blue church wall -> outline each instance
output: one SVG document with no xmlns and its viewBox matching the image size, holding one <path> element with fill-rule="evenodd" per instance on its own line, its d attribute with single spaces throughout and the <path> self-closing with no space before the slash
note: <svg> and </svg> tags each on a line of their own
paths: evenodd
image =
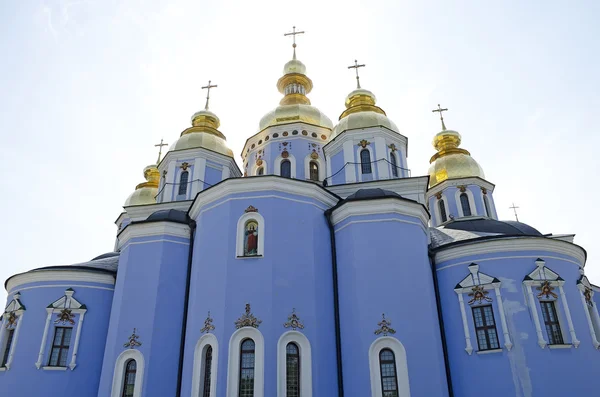
<svg viewBox="0 0 600 397">
<path fill-rule="evenodd" d="M 141 352 L 145 359 L 145 369 L 142 387 L 144 397 L 175 395 L 183 312 L 189 243 L 189 238 L 158 234 L 144 237 L 132 237 L 121 250 L 115 295 L 111 313 L 110 327 L 106 344 L 99 396 L 110 396 L 117 357 L 128 348 L 123 346 L 128 341 L 134 330 L 141 345 L 132 347 Z M 165 222 L 158 222 L 150 225 L 175 225 L 184 230 L 187 226 Z M 148 225 L 132 224 L 129 228 L 140 228 Z"/>
<path fill-rule="evenodd" d="M 343 150 L 331 156 L 331 163 L 330 170 L 331 168 L 332 178 L 328 181 L 332 185 L 345 184 L 345 171 L 344 167 L 345 163 L 343 154 Z"/>
<path fill-rule="evenodd" d="M 205 181 L 203 188 L 205 189 L 218 183 L 222 180 L 222 167 L 219 169 L 212 167 L 207 164 L 205 173 L 205 177 L 204 181 Z"/>
<path fill-rule="evenodd" d="M 369 222 L 361 217 L 352 217 L 343 224 L 336 225 L 336 241 L 337 249 L 342 347 L 344 371 L 344 389 L 353 395 L 371 395 L 371 384 L 369 365 L 369 347 L 379 337 L 374 334 L 384 313 L 396 333 L 389 335 L 401 341 L 406 350 L 411 396 L 448 396 L 443 353 L 430 265 L 427 253 L 427 236 L 420 219 L 410 216 L 388 213 L 386 222 L 382 219 Z"/>
<path fill-rule="evenodd" d="M 113 286 L 109 284 L 93 283 L 66 280 L 21 284 L 9 292 L 9 302 L 18 290 L 21 294 L 20 300 L 26 308 L 16 342 L 13 346 L 13 360 L 9 370 L 0 372 L 0 380 L 3 395 L 20 396 L 35 396 L 52 395 L 55 390 L 61 395 L 96 396 L 99 383 L 113 292 Z M 58 326 L 73 327 L 72 336 L 68 353 L 67 365 L 71 363 L 76 331 L 81 315 L 77 313 L 74 319 L 75 324 L 55 324 L 57 313 L 52 314 L 40 369 L 35 368 L 48 315 L 46 308 L 52 303 L 64 296 L 66 288 L 71 288 L 75 291 L 73 297 L 87 306 L 87 311 L 84 315 L 74 369 L 56 370 L 42 369 L 49 364 L 50 344 L 54 336 L 54 328 Z"/>
<path fill-rule="evenodd" d="M 491 191 L 487 190 L 487 195 L 490 207 L 491 214 L 487 214 L 484 203 L 483 194 L 480 186 L 471 184 L 465 186 L 466 193 L 468 193 L 471 212 L 472 216 L 488 216 L 492 218 L 497 219 L 495 212 L 493 196 Z M 459 188 L 455 186 L 449 186 L 442 191 L 442 198 L 446 204 L 446 208 L 447 220 L 451 220 L 451 216 L 457 219 L 461 217 L 462 209 L 459 209 L 460 203 L 459 198 L 457 200 Z M 438 200 L 435 194 L 431 194 L 428 200 L 429 208 L 432 215 L 432 226 L 436 227 L 443 223 L 438 214 Z"/>
<path fill-rule="evenodd" d="M 600 388 L 600 380 L 597 375 L 597 366 L 581 364 L 597 362 L 599 353 L 593 346 L 584 309 L 576 282 L 579 277 L 578 264 L 580 260 L 570 255 L 539 249 L 540 250 L 506 251 L 464 256 L 436 264 L 451 371 L 455 395 L 467 397 L 481 396 L 481 389 L 494 396 L 536 396 L 540 395 L 559 396 L 582 394 Z M 538 338 L 527 291 L 523 284 L 523 278 L 536 269 L 536 258 L 543 258 L 546 266 L 565 280 L 563 287 L 577 338 L 580 342 L 579 347 L 554 349 L 547 345 L 543 350 L 538 344 Z M 478 345 L 471 306 L 468 302 L 472 297 L 464 293 L 464 304 L 467 324 L 473 348 L 471 356 L 465 351 L 466 343 L 458 295 L 454 290 L 455 286 L 470 274 L 468 267 L 472 263 L 478 263 L 480 272 L 500 280 L 501 284 L 500 291 L 509 337 L 513 345 L 510 351 L 504 346 L 506 338 L 503 332 L 499 302 L 493 289 L 487 296 L 493 301 L 484 303 L 492 305 L 501 351 L 495 351 L 490 354 L 478 354 Z M 556 305 L 565 344 L 572 343 L 565 307 L 561 300 L 558 287 L 554 291 L 558 297 Z M 541 292 L 532 286 L 534 301 L 539 318 L 542 334 L 547 342 L 547 335 L 537 296 Z"/>
<path fill-rule="evenodd" d="M 329 230 L 323 213 L 326 205 L 311 198 L 274 191 L 261 191 L 256 193 L 233 194 L 208 204 L 196 219 L 198 225 L 195 240 L 183 382 L 183 395 L 191 395 L 192 371 L 195 347 L 202 334 L 205 319 L 210 311 L 219 345 L 218 383 L 217 396 L 224 397 L 226 392 L 229 356 L 229 341 L 235 330 L 234 322 L 244 314 L 244 305 L 249 302 L 253 314 L 263 322 L 257 328 L 264 335 L 265 351 L 264 373 L 265 377 L 264 396 L 277 396 L 277 348 L 279 337 L 292 328 L 285 328 L 284 324 L 294 308 L 305 328 L 300 330 L 309 340 L 312 352 L 312 381 L 313 395 L 333 395 L 337 394 L 332 283 Z M 264 238 L 264 257 L 237 259 L 236 238 L 238 220 L 250 205 L 256 207 L 263 218 L 265 227 Z M 288 221 L 285 214 L 292 214 L 297 221 Z M 278 195 L 274 198 L 264 198 L 268 195 Z M 239 355 L 238 347 L 233 355 Z"/>
</svg>

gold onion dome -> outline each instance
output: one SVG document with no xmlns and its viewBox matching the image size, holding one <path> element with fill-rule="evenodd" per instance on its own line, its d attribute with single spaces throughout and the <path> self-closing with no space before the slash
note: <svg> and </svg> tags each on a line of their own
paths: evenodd
<svg viewBox="0 0 600 397">
<path fill-rule="evenodd" d="M 376 97 L 372 92 L 358 87 L 347 96 L 345 102 L 346 110 L 340 115 L 338 124 L 334 128 L 332 134 L 332 138 L 347 130 L 359 129 L 378 126 L 382 126 L 395 132 L 399 133 L 398 128 L 393 121 L 389 119 L 383 109 L 375 105 L 376 103 Z"/>
<path fill-rule="evenodd" d="M 261 131 L 268 127 L 296 122 L 304 122 L 332 130 L 333 124 L 329 118 L 317 108 L 312 106 L 310 100 L 306 95 L 312 90 L 313 84 L 306 74 L 306 67 L 301 61 L 297 60 L 294 52 L 294 58 L 285 64 L 282 77 L 278 80 L 277 85 L 278 89 L 284 96 L 281 100 L 279 106 L 262 117 L 259 124 L 259 130 Z"/>
<path fill-rule="evenodd" d="M 428 172 L 430 178 L 429 183 L 430 188 L 448 179 L 464 178 L 469 177 L 478 177 L 484 179 L 485 177 L 483 170 L 479 164 L 473 159 L 468 151 L 459 147 L 461 140 L 461 136 L 458 132 L 451 130 L 446 130 L 443 124 L 443 130 L 435 135 L 432 143 L 437 152 L 431 157 L 430 161 L 431 165 Z"/>
<path fill-rule="evenodd" d="M 156 204 L 156 197 L 158 193 L 158 189 L 160 176 L 157 166 L 153 164 L 144 168 L 144 177 L 147 181 L 137 185 L 135 190 L 127 199 L 124 205 L 125 207 L 130 206 L 139 205 Z"/>
</svg>

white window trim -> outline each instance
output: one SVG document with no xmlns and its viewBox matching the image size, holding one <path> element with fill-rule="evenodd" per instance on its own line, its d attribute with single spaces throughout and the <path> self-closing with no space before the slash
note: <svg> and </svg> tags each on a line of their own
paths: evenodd
<svg viewBox="0 0 600 397">
<path fill-rule="evenodd" d="M 559 297 L 554 301 L 557 305 L 556 309 L 561 330 L 564 339 L 567 333 L 563 329 L 564 324 L 560 310 L 561 305 L 562 307 L 567 321 L 571 344 L 577 348 L 580 343 L 576 336 L 569 307 L 563 287 L 564 281 L 539 280 L 523 281 L 529 298 L 530 308 L 534 318 L 534 323 L 538 339 L 538 343 L 541 348 L 545 348 L 548 344 L 543 334 L 541 326 L 540 317 L 538 313 L 541 309 L 539 302 L 537 303 L 533 293 L 532 286 L 538 287 L 542 285 L 542 282 L 549 281 L 551 286 L 559 288 Z"/>
<path fill-rule="evenodd" d="M 238 258 L 252 258 L 264 256 L 264 252 L 265 230 L 264 218 L 257 212 L 248 212 L 241 216 L 238 221 L 237 226 L 236 256 Z M 258 224 L 258 232 L 259 236 L 257 248 L 257 255 L 249 256 L 244 256 L 244 239 L 245 225 L 248 220 L 255 220 Z"/>
<path fill-rule="evenodd" d="M 268 167 L 267 168 L 267 163 L 263 158 L 262 164 L 259 166 L 255 164 L 254 165 L 252 169 L 252 175 L 256 176 L 258 175 L 257 173 L 258 169 L 262 167 L 264 170 L 263 175 L 267 175 Z"/>
<path fill-rule="evenodd" d="M 439 199 L 434 195 L 434 211 L 436 216 L 437 226 L 439 226 L 451 220 L 450 215 L 448 201 L 448 199 L 445 193 L 441 193 L 441 198 Z M 441 216 L 439 209 L 439 201 L 443 200 L 444 205 L 446 212 L 446 221 L 442 221 Z"/>
<path fill-rule="evenodd" d="M 587 319 L 591 337 L 594 348 L 597 349 L 600 347 L 600 342 L 598 342 L 598 336 L 595 331 L 594 322 L 596 322 L 600 327 L 600 323 L 598 323 L 598 317 L 599 319 L 597 308 L 592 298 L 591 302 L 591 307 L 587 304 L 584 293 L 586 288 L 583 284 L 578 284 L 577 286 L 579 290 L 582 304 Z M 593 314 L 593 319 L 590 313 L 590 308 Z M 592 290 L 592 297 L 594 292 Z"/>
<path fill-rule="evenodd" d="M 142 397 L 142 389 L 144 377 L 144 370 L 145 364 L 143 356 L 140 351 L 133 349 L 129 349 L 122 352 L 118 357 L 115 364 L 111 397 L 121 397 L 124 382 L 125 366 L 130 359 L 136 360 L 136 369 L 135 384 L 133 397 Z"/>
<path fill-rule="evenodd" d="M 216 336 L 212 334 L 204 334 L 197 343 L 194 354 L 193 378 L 191 397 L 202 397 L 204 390 L 204 382 L 203 375 L 205 371 L 204 365 L 205 363 L 205 352 L 209 345 L 212 347 L 212 357 L 210 375 L 210 397 L 216 397 L 218 361 L 218 342 Z"/>
<path fill-rule="evenodd" d="M 274 174 L 278 176 L 281 176 L 281 163 L 285 160 L 289 160 L 291 165 L 290 170 L 290 177 L 294 179 L 295 179 L 297 174 L 296 171 L 296 160 L 294 156 L 290 154 L 287 158 L 283 158 L 280 153 L 280 155 L 275 159 L 274 164 Z"/>
<path fill-rule="evenodd" d="M 176 191 L 175 198 L 180 200 L 189 198 L 191 193 L 193 180 L 192 176 L 193 166 L 189 166 L 188 169 L 184 170 L 180 167 L 179 172 L 177 172 L 175 188 Z M 179 194 L 179 188 L 181 184 L 181 177 L 185 171 L 188 173 L 188 178 L 186 190 L 186 194 Z"/>
<path fill-rule="evenodd" d="M 397 176 L 393 176 L 393 165 L 390 159 L 389 169 L 389 173 L 390 179 L 398 179 L 403 177 L 403 168 L 401 164 L 400 157 L 398 154 L 399 152 L 399 148 L 394 151 L 388 148 L 388 150 L 390 157 L 394 157 L 396 160 Z"/>
<path fill-rule="evenodd" d="M 315 162 L 316 162 L 318 166 L 319 176 L 318 175 L 319 181 L 323 181 L 325 178 L 325 168 L 326 166 L 323 160 L 319 157 L 316 159 L 311 158 L 311 154 L 310 154 L 305 157 L 305 162 L 304 166 L 305 170 L 305 179 L 307 180 L 311 180 L 310 177 L 310 163 L 314 161 Z"/>
<path fill-rule="evenodd" d="M 481 195 L 481 197 L 484 214 L 481 214 L 488 217 L 492 219 L 497 219 L 492 205 L 492 201 L 489 196 L 487 192 L 485 195 L 482 190 Z M 485 203 L 486 197 L 488 201 L 490 213 L 487 213 L 487 211 Z"/>
<path fill-rule="evenodd" d="M 363 148 L 362 146 L 358 146 L 356 152 L 356 156 L 357 162 L 356 166 L 358 167 L 358 174 L 359 182 L 363 182 L 362 162 L 361 155 L 360 157 L 361 152 L 365 149 L 369 151 L 370 154 L 371 170 L 372 181 L 378 180 L 376 172 L 377 168 L 377 164 L 375 160 L 374 151 L 370 146 L 371 145 L 367 145 Z"/>
<path fill-rule="evenodd" d="M 278 397 L 286 397 L 287 387 L 287 375 L 286 366 L 287 360 L 286 349 L 287 345 L 291 342 L 295 343 L 299 348 L 300 362 L 300 397 L 312 397 L 312 368 L 311 347 L 309 342 L 305 335 L 297 331 L 288 331 L 279 338 L 277 350 L 277 355 L 278 359 L 277 363 L 278 373 L 277 379 L 278 387 Z"/>
<path fill-rule="evenodd" d="M 240 351 L 242 341 L 248 338 L 252 339 L 255 343 L 254 392 L 254 397 L 264 397 L 264 339 L 262 334 L 258 329 L 251 327 L 244 327 L 234 332 L 230 339 L 229 346 L 229 353 L 226 397 L 237 397 L 239 393 Z"/>
<path fill-rule="evenodd" d="M 462 203 L 460 199 L 460 195 L 464 193 L 467 195 L 471 212 L 471 216 L 475 216 L 478 215 L 477 212 L 476 208 L 473 194 L 468 187 L 466 187 L 464 192 L 463 192 L 458 188 L 456 189 L 455 196 L 456 203 L 458 210 L 459 217 L 463 217 L 465 216 L 462 208 Z"/>
<path fill-rule="evenodd" d="M 9 354 L 7 361 L 5 365 L 6 370 L 10 370 L 14 356 L 14 354 L 17 343 L 21 325 L 25 310 L 21 309 L 14 312 L 17 317 L 17 325 L 11 343 Z M 4 313 L 2 317 L 1 327 L 0 334 L 0 346 L 4 347 L 0 352 L 2 354 L 4 354 L 6 331 L 6 325 L 8 321 L 9 313 Z"/>
<path fill-rule="evenodd" d="M 404 397 L 410 397 L 410 390 L 407 361 L 405 348 L 398 339 L 387 336 L 376 339 L 371 345 L 369 349 L 369 357 L 371 388 L 371 397 L 383 397 L 381 382 L 381 372 L 379 358 L 379 354 L 382 349 L 389 348 L 394 354 L 395 358 L 396 374 L 398 382 L 398 395 Z"/>
</svg>

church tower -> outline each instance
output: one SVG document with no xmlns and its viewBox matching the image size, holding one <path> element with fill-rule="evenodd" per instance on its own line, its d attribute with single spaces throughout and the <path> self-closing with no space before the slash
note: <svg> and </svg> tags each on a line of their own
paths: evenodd
<svg viewBox="0 0 600 397">
<path fill-rule="evenodd" d="M 356 69 L 357 88 L 346 97 L 345 104 L 346 110 L 340 115 L 339 120 L 332 133 L 332 139 L 325 148 L 328 170 L 328 184 L 332 185 L 410 177 L 407 167 L 407 138 L 400 134 L 398 127 L 387 116 L 384 110 L 376 105 L 376 97 L 371 91 L 361 88 L 358 72 L 358 68 L 366 66 L 355 61 L 355 65 L 348 67 Z"/>
<path fill-rule="evenodd" d="M 439 112 L 442 125 L 442 131 L 435 135 L 432 143 L 437 152 L 430 159 L 431 165 L 428 172 L 429 176 L 429 188 L 426 198 L 431 215 L 431 226 L 436 227 L 458 218 L 475 217 L 485 217 L 497 220 L 497 216 L 492 195 L 495 186 L 486 180 L 482 168 L 466 149 L 460 148 L 461 136 L 457 131 L 446 129 L 442 113 L 449 109 L 442 109 L 439 104 L 437 109 L 432 112 Z"/>
</svg>

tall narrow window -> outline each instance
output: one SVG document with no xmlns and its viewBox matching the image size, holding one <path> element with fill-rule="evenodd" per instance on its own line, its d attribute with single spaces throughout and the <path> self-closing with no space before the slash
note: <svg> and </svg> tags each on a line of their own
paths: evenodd
<svg viewBox="0 0 600 397">
<path fill-rule="evenodd" d="M 310 176 L 309 176 L 311 181 L 319 181 L 319 167 L 317 163 L 313 161 L 312 160 L 309 164 L 309 168 Z"/>
<path fill-rule="evenodd" d="M 123 384 L 122 397 L 133 397 L 134 395 L 135 383 L 136 379 L 137 365 L 136 360 L 132 359 L 127 362 L 125 368 L 124 380 Z"/>
<path fill-rule="evenodd" d="M 392 169 L 392 173 L 393 177 L 398 177 L 398 170 L 396 157 L 394 153 L 392 152 L 390 152 L 390 160 Z"/>
<path fill-rule="evenodd" d="M 238 397 L 253 397 L 254 395 L 255 358 L 255 342 L 251 339 L 246 339 L 241 343 L 240 358 L 239 392 Z"/>
<path fill-rule="evenodd" d="M 484 193 L 483 198 L 486 214 L 487 215 L 485 216 L 492 217 L 492 212 L 491 212 L 489 200 L 486 194 L 485 195 Z"/>
<path fill-rule="evenodd" d="M 441 200 L 438 200 L 438 205 L 441 221 L 442 223 L 447 221 L 447 217 L 444 200 L 443 199 L 439 199 Z"/>
<path fill-rule="evenodd" d="M 204 360 L 203 386 L 203 390 L 202 397 L 210 397 L 211 379 L 212 354 L 212 346 L 209 345 L 206 349 Z"/>
<path fill-rule="evenodd" d="M 362 174 L 371 174 L 372 172 L 370 153 L 368 149 L 364 149 L 360 152 L 361 166 Z"/>
<path fill-rule="evenodd" d="M 471 210 L 468 195 L 465 193 L 461 193 L 460 196 L 460 201 L 463 213 L 463 216 L 471 216 Z"/>
<path fill-rule="evenodd" d="M 68 352 L 71 340 L 72 328 L 66 327 L 56 327 L 48 366 L 55 367 L 66 367 L 67 364 Z"/>
<path fill-rule="evenodd" d="M 391 349 L 382 349 L 379 355 L 380 371 L 381 375 L 382 395 L 384 397 L 398 397 L 398 383 L 397 378 L 395 356 Z"/>
<path fill-rule="evenodd" d="M 473 307 L 472 309 L 479 349 L 480 351 L 498 349 L 500 348 L 497 333 L 492 307 L 490 304 L 485 306 L 481 306 Z"/>
<path fill-rule="evenodd" d="M 558 318 L 554 301 L 541 301 L 540 303 L 543 317 L 545 325 L 549 340 L 549 345 L 560 344 L 564 344 L 564 342 Z"/>
<path fill-rule="evenodd" d="M 178 194 L 180 195 L 184 195 L 187 193 L 187 189 L 189 174 L 188 170 L 181 173 L 179 187 Z"/>
<path fill-rule="evenodd" d="M 298 346 L 294 343 L 288 343 L 286 347 L 286 397 L 300 397 L 300 359 L 299 350 Z"/>
<path fill-rule="evenodd" d="M 8 360 L 11 347 L 15 331 L 14 329 L 11 329 L 7 331 L 6 338 L 6 342 L 5 344 L 0 367 L 6 367 Z"/>
<path fill-rule="evenodd" d="M 264 169 L 265 168 L 261 167 L 257 169 L 256 175 L 264 175 Z"/>
<path fill-rule="evenodd" d="M 282 177 L 291 178 L 291 162 L 288 160 L 283 160 L 280 165 L 280 174 Z"/>
</svg>

